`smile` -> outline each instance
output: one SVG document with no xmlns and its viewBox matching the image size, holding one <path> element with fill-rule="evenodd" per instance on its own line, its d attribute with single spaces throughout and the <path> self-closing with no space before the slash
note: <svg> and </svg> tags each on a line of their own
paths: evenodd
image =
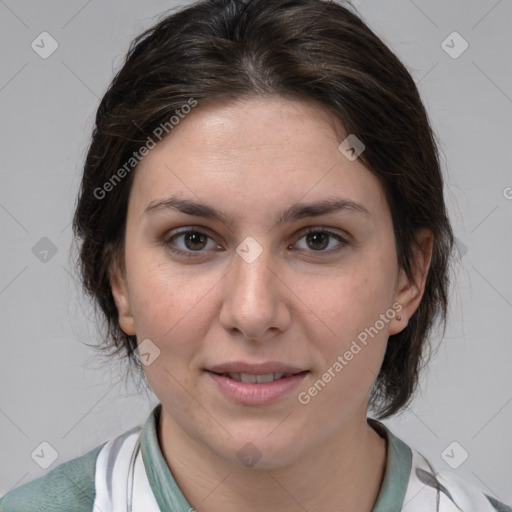
<svg viewBox="0 0 512 512">
<path fill-rule="evenodd" d="M 247 383 L 266 383 L 283 378 L 289 377 L 294 374 L 278 373 L 256 374 L 243 373 L 231 372 L 220 374 L 236 381 L 239 381 Z"/>
<path fill-rule="evenodd" d="M 215 390 L 220 392 L 222 396 L 230 401 L 242 405 L 260 406 L 272 403 L 285 398 L 294 390 L 305 377 L 310 372 L 306 370 L 298 373 L 279 373 L 252 374 L 235 372 L 216 373 L 206 370 L 205 373 L 210 378 Z"/>
</svg>

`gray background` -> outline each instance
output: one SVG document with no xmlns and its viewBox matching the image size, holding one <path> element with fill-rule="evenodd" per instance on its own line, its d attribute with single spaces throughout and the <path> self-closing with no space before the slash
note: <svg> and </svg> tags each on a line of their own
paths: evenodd
<svg viewBox="0 0 512 512">
<path fill-rule="evenodd" d="M 46 1 L 0 0 L 0 158 L 1 164 L 0 217 L 1 232 L 0 307 L 3 336 L 0 363 L 0 494 L 46 473 L 58 464 L 82 454 L 145 420 L 157 400 L 120 379 L 121 367 L 116 363 L 104 364 L 85 343 L 97 342 L 93 315 L 80 293 L 70 259 L 71 219 L 83 161 L 98 101 L 121 62 L 130 40 L 155 21 L 155 16 L 178 3 L 169 1 L 73 0 Z M 447 331 L 444 341 L 422 382 L 422 393 L 413 403 L 412 410 L 385 422 L 393 431 L 445 470 L 462 461 L 465 449 L 470 456 L 454 471 L 504 501 L 511 504 L 512 444 L 512 388 L 511 384 L 512 252 L 512 174 L 510 168 L 512 89 L 511 31 L 512 7 L 510 0 L 455 1 L 397 0 L 389 1 L 361 0 L 354 3 L 368 23 L 401 58 L 415 78 L 441 143 L 443 164 L 448 173 L 447 200 L 460 251 Z M 446 53 L 441 43 L 455 30 L 470 44 L 467 50 L 455 59 Z M 44 60 L 30 45 L 45 30 L 59 43 L 56 51 Z M 52 454 L 39 444 L 46 441 L 58 452 L 58 459 L 44 470 L 30 457 L 32 453 Z M 447 41 L 453 52 L 461 49 L 461 40 Z"/>
</svg>

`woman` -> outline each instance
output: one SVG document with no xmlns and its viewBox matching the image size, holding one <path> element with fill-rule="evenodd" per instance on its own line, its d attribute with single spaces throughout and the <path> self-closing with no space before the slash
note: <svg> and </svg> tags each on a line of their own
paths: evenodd
<svg viewBox="0 0 512 512">
<path fill-rule="evenodd" d="M 99 105 L 74 220 L 84 287 L 97 302 L 108 323 L 111 347 L 141 369 L 160 402 L 143 427 L 134 429 L 8 494 L 0 503 L 0 511 L 254 511 L 340 510 L 377 511 L 511 511 L 507 506 L 448 472 L 440 471 L 376 420 L 366 417 L 370 409 L 381 420 L 402 410 L 412 400 L 431 329 L 446 317 L 448 272 L 453 236 L 443 197 L 443 182 L 434 137 L 414 81 L 397 58 L 357 16 L 338 4 L 316 0 L 205 0 L 167 17 L 134 41 L 125 62 Z"/>
</svg>

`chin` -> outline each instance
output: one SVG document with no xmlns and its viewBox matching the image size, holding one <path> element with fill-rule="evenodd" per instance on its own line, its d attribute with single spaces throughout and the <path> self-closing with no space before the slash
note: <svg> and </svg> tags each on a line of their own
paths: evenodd
<svg viewBox="0 0 512 512">
<path fill-rule="evenodd" d="M 234 431 L 227 429 L 233 436 L 226 439 L 222 446 L 211 447 L 216 453 L 230 462 L 242 468 L 255 471 L 262 470 L 266 471 L 282 469 L 287 466 L 293 465 L 305 450 L 304 434 L 295 436 L 283 428 L 281 434 L 271 430 L 277 426 L 274 421 L 272 426 L 267 429 L 255 429 L 253 424 L 252 432 L 248 429 L 244 429 L 243 433 Z"/>
</svg>

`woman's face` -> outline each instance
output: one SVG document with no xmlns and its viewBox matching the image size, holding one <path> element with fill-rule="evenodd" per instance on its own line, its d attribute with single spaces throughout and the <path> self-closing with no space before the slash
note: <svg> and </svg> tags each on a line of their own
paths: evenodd
<svg viewBox="0 0 512 512">
<path fill-rule="evenodd" d="M 322 106 L 275 97 L 198 106 L 174 127 L 172 133 L 145 156 L 136 171 L 129 201 L 125 246 L 125 275 L 116 272 L 112 284 L 122 330 L 137 337 L 146 375 L 163 408 L 167 423 L 228 461 L 260 458 L 260 466 L 275 467 L 286 464 L 366 421 L 368 396 L 381 366 L 389 335 L 401 331 L 420 301 L 422 290 L 412 285 L 398 269 L 391 214 L 378 179 L 357 160 L 349 160 L 338 148 L 342 128 Z M 280 373 L 293 374 L 271 382 L 241 382 L 237 380 L 275 379 Z M 337 208 L 323 208 L 336 201 Z"/>
</svg>

